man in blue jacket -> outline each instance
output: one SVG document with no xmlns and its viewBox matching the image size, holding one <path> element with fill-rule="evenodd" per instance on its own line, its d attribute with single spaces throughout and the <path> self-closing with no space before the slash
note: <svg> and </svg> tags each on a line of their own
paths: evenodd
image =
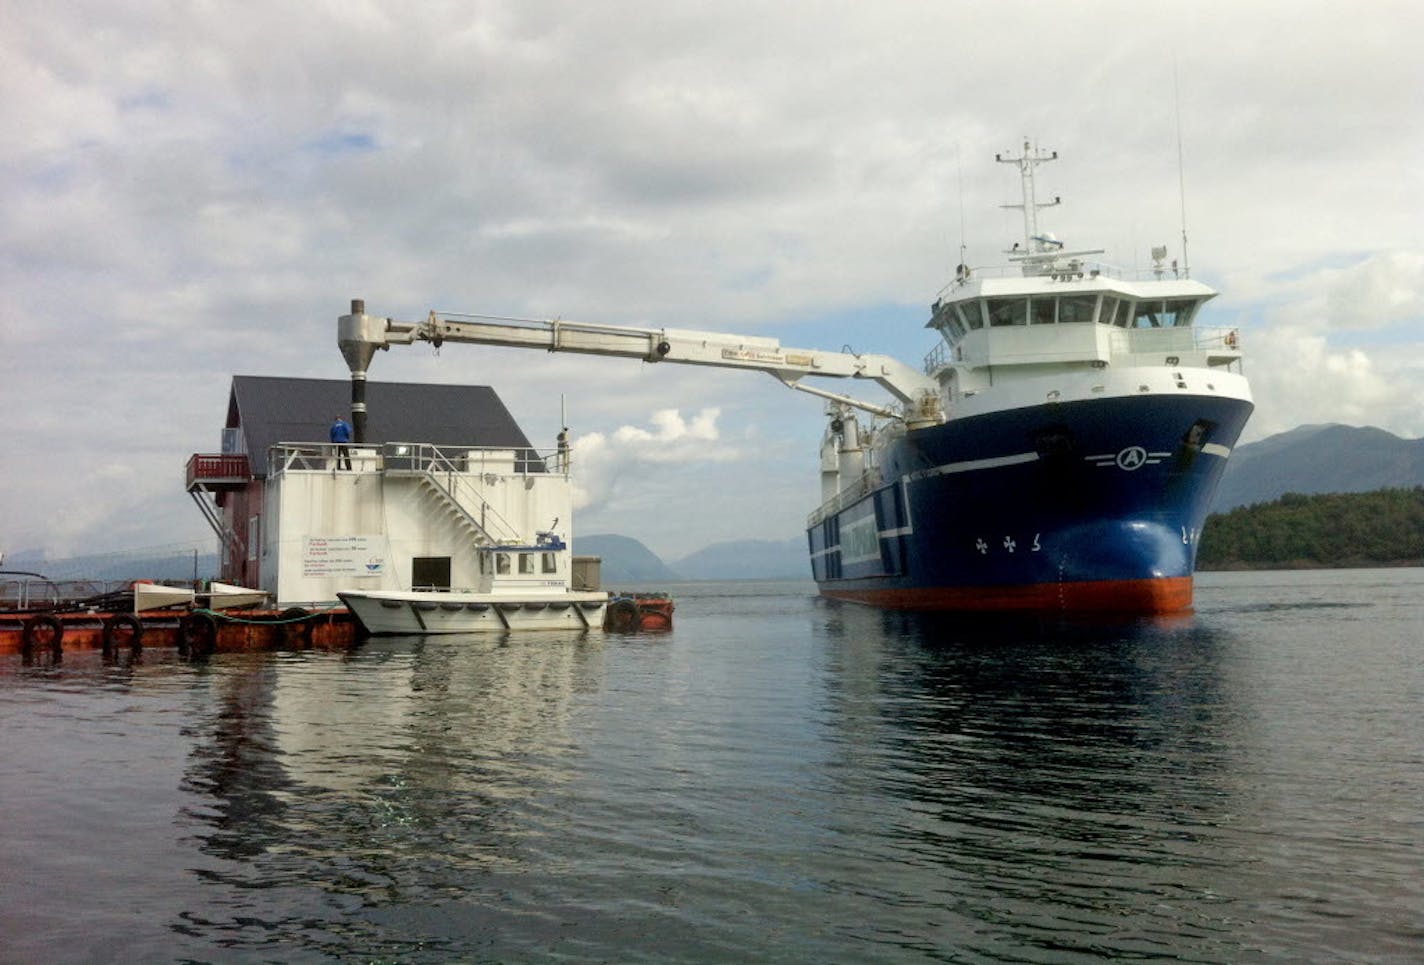
<svg viewBox="0 0 1424 965">
<path fill-rule="evenodd" d="M 337 468 L 343 468 L 349 471 L 352 467 L 348 443 L 351 441 L 351 427 L 339 414 L 331 425 L 329 435 L 330 441 L 336 445 Z"/>
</svg>

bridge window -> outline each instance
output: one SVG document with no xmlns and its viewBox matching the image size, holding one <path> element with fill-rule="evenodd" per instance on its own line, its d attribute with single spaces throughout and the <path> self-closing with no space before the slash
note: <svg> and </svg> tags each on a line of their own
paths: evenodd
<svg viewBox="0 0 1424 965">
<path fill-rule="evenodd" d="M 990 325 L 995 327 L 1021 325 L 1025 325 L 1027 321 L 1027 300 L 1022 298 L 993 298 L 985 300 Z"/>
<path fill-rule="evenodd" d="M 1099 323 L 1107 325 L 1113 324 L 1113 319 L 1119 303 L 1119 299 L 1116 296 L 1104 295 L 1102 299 L 1101 311 L 1098 317 Z"/>
<path fill-rule="evenodd" d="M 965 305 L 955 305 L 954 308 L 967 328 L 971 330 L 982 328 L 983 324 L 982 309 L 979 300 Z"/>
<path fill-rule="evenodd" d="M 1058 309 L 1058 320 L 1059 324 L 1082 323 L 1092 323 L 1097 301 L 1097 295 L 1066 295 L 1059 298 Z"/>
<path fill-rule="evenodd" d="M 1116 327 L 1129 327 L 1132 316 L 1134 303 L 1124 298 L 1119 304 L 1114 315 L 1112 324 Z"/>
<path fill-rule="evenodd" d="M 1191 326 L 1198 300 L 1193 299 L 1169 299 L 1164 303 L 1163 320 L 1164 326 L 1182 327 Z"/>
<path fill-rule="evenodd" d="M 529 553 L 518 554 L 518 569 L 520 574 L 534 574 L 535 568 L 533 554 Z"/>
<path fill-rule="evenodd" d="M 557 573 L 557 562 L 556 555 L 551 552 L 541 553 L 542 572 L 546 574 Z"/>
<path fill-rule="evenodd" d="M 508 575 L 511 571 L 510 557 L 508 553 L 499 553 L 495 554 L 495 570 L 498 575 Z"/>
<path fill-rule="evenodd" d="M 1053 324 L 1055 320 L 1056 299 L 1052 297 L 1033 297 L 1030 302 L 1030 324 Z"/>
<path fill-rule="evenodd" d="M 1132 309 L 1132 328 L 1137 329 L 1162 329 L 1162 303 L 1157 299 L 1153 299 L 1148 302 L 1138 302 Z"/>
</svg>

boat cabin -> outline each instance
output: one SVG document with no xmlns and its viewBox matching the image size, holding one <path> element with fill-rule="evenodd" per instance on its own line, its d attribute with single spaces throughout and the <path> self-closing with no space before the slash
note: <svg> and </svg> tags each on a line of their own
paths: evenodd
<svg viewBox="0 0 1424 965">
<path fill-rule="evenodd" d="M 523 591 L 553 587 L 563 588 L 569 583 L 571 560 L 568 544 L 553 532 L 540 532 L 532 545 L 496 544 L 480 548 L 478 555 L 479 580 L 474 588 L 479 592 Z"/>
</svg>

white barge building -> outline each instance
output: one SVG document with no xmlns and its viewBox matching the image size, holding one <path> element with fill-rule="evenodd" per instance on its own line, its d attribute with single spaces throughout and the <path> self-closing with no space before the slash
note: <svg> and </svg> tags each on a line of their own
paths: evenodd
<svg viewBox="0 0 1424 965">
<path fill-rule="evenodd" d="M 221 454 L 194 454 L 188 464 L 188 489 L 221 539 L 223 579 L 267 591 L 281 608 L 347 605 L 369 633 L 417 633 L 542 628 L 601 627 L 609 595 L 587 587 L 598 579 L 575 573 L 571 545 L 572 493 L 567 450 L 536 451 L 493 390 L 487 387 L 379 383 L 369 386 L 370 414 L 357 410 L 358 437 L 346 446 L 309 440 L 326 438 L 331 420 L 349 409 L 346 381 L 236 376 L 233 380 Z"/>
</svg>

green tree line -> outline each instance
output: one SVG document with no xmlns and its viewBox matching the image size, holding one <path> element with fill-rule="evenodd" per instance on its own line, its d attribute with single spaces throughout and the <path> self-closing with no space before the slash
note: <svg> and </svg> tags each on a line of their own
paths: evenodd
<svg viewBox="0 0 1424 965">
<path fill-rule="evenodd" d="M 1226 513 L 1211 515 L 1206 522 L 1198 552 L 1199 569 L 1259 568 L 1305 566 L 1351 566 L 1410 563 L 1424 566 L 1424 486 L 1410 489 L 1388 489 L 1363 493 L 1307 495 L 1288 493 L 1273 502 L 1237 508 Z"/>
</svg>

